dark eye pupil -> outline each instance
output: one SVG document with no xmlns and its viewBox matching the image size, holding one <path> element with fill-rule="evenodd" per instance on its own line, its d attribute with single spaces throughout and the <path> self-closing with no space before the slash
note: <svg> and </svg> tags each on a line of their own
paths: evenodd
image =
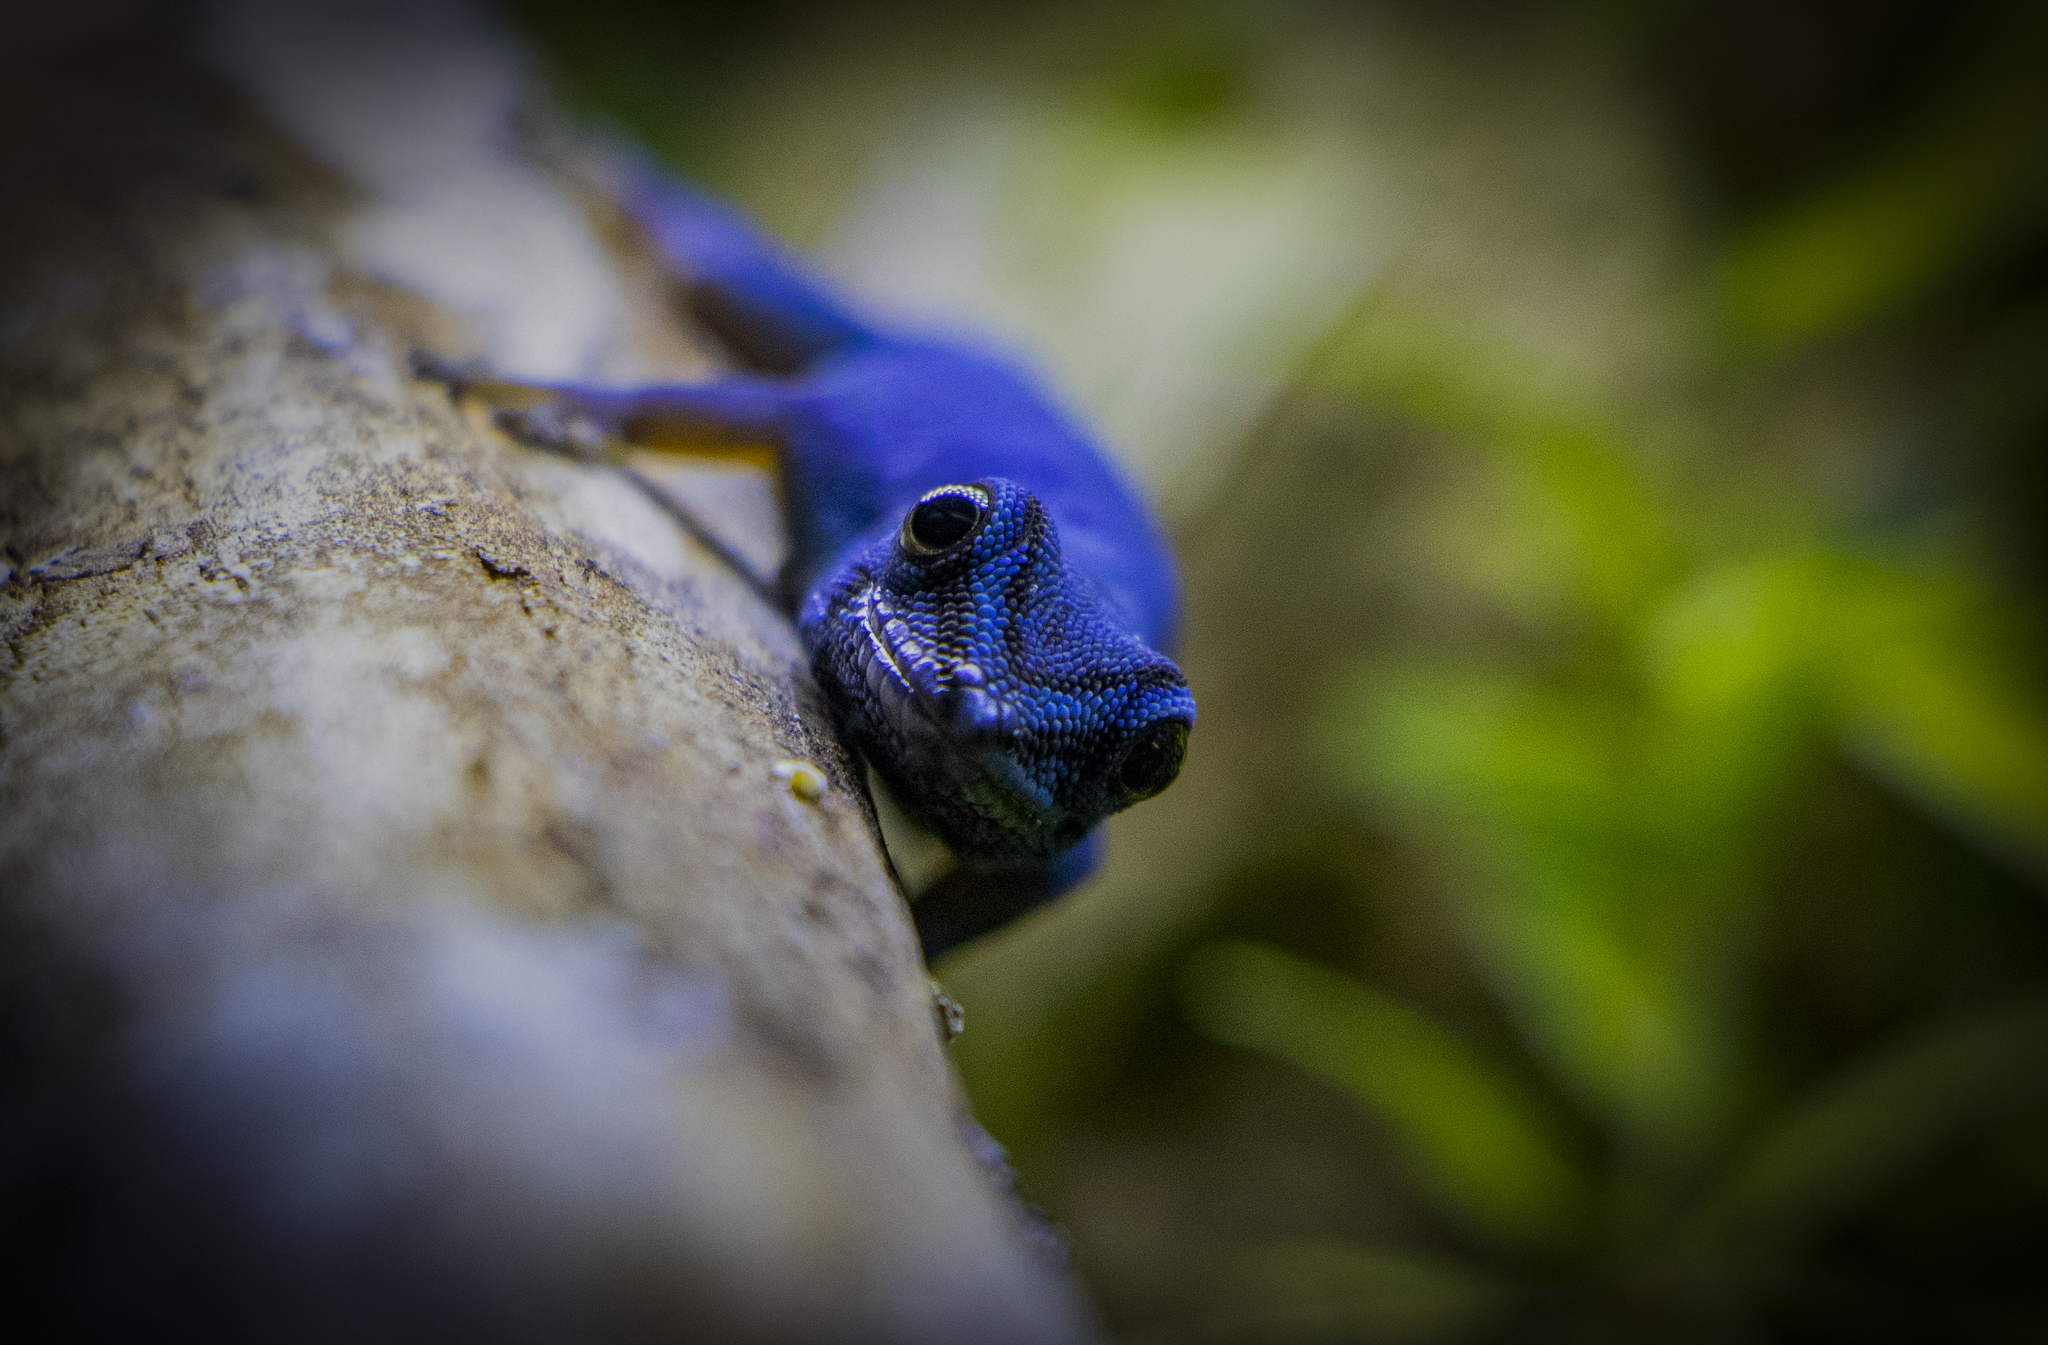
<svg viewBox="0 0 2048 1345">
<path fill-rule="evenodd" d="M 924 549 L 934 552 L 941 551 L 956 544 L 972 530 L 981 513 L 980 505 L 968 496 L 948 494 L 937 496 L 919 503 L 911 512 L 908 519 L 908 530 L 913 540 Z"/>
<path fill-rule="evenodd" d="M 1139 797 L 1148 797 L 1162 791 L 1175 780 L 1184 760 L 1188 730 L 1186 724 L 1176 720 L 1162 720 L 1151 725 L 1125 758 L 1121 770 L 1121 779 L 1126 788 Z"/>
</svg>

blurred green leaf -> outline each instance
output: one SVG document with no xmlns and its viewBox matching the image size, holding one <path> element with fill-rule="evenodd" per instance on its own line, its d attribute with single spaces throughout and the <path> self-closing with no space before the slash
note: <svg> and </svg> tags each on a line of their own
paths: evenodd
<svg viewBox="0 0 2048 1345">
<path fill-rule="evenodd" d="M 1212 1343 L 1289 1341 L 1426 1342 L 1462 1339 L 1494 1323 L 1512 1309 L 1517 1296 L 1510 1288 L 1465 1266 L 1401 1250 L 1332 1243 L 1303 1241 L 1273 1244 L 1247 1253 L 1227 1271 L 1215 1302 L 1196 1333 L 1199 1340 Z"/>
<path fill-rule="evenodd" d="M 1198 1025 L 1221 1040 L 1278 1055 L 1347 1088 L 1393 1128 L 1412 1160 L 1415 1177 L 1427 1196 L 1486 1232 L 1511 1243 L 1548 1248 L 1567 1243 L 1581 1235 L 1587 1200 L 1585 1178 L 1538 1107 L 1501 1068 L 1439 1026 L 1360 983 L 1269 949 L 1239 944 L 1216 944 L 1196 954 L 1185 971 L 1185 1002 Z"/>
<path fill-rule="evenodd" d="M 1748 750 L 1758 776 L 1817 727 L 1844 733 L 1857 756 L 1967 836 L 2041 878 L 2048 878 L 2048 710 L 2013 674 L 2024 661 L 2001 633 L 2019 624 L 1973 582 L 1920 575 L 1869 559 L 1819 550 L 1749 557 L 1707 570 L 1673 595 L 1652 626 L 1647 658 L 1652 683 L 1673 721 L 1695 723 L 1708 749 L 1692 759 L 1695 767 Z M 1731 785 L 1731 792 L 1756 792 L 1754 780 Z"/>
<path fill-rule="evenodd" d="M 1723 280 L 1727 318 L 1738 333 L 1750 339 L 1787 344 L 1831 332 L 1874 317 L 1920 291 L 1971 255 L 1999 199 L 1995 180 L 1969 155 L 1950 161 L 1932 160 L 1890 164 L 1754 226 L 1731 250 Z"/>
<path fill-rule="evenodd" d="M 2017 658 L 1994 647 L 1989 634 L 2003 624 L 1982 596 L 1963 586 L 1898 581 L 1868 594 L 1836 653 L 1844 727 L 1853 750 L 1912 797 L 1966 835 L 2048 885 L 2048 708 L 2012 674 Z"/>
<path fill-rule="evenodd" d="M 1335 766 L 1368 796 L 1419 812 L 1442 828 L 1469 872 L 1464 911 L 1479 964 L 1528 1041 L 1581 1100 L 1634 1148 L 1668 1162 L 1705 1148 L 1725 1115 L 1733 1034 L 1729 989 L 1748 926 L 1751 891 L 1731 878 L 1748 849 L 1722 825 L 1730 809 L 1702 812 L 1693 796 L 1711 759 L 1681 760 L 1685 739 L 1667 743 L 1660 726 L 1607 697 L 1546 692 L 1496 676 L 1424 667 L 1372 671 L 1338 704 L 1331 741 L 1339 756 Z"/>
<path fill-rule="evenodd" d="M 2021 55 L 2031 44 L 2020 40 L 1959 91 L 1953 105 L 1940 110 L 1891 153 L 1849 178 L 1754 224 L 1731 248 L 1722 275 L 1723 313 L 1738 337 L 1785 347 L 1854 326 L 1898 307 L 1973 266 L 2014 238 L 2039 214 L 2048 177 L 2037 45 L 2031 61 Z M 2024 27 L 2029 26 L 2022 6 L 2012 7 Z"/>
<path fill-rule="evenodd" d="M 1829 633 L 1840 621 L 1836 603 L 1843 585 L 1829 574 L 1826 557 L 1802 553 L 1772 556 L 1747 555 L 1699 570 L 1668 598 L 1647 630 L 1644 645 L 1646 673 L 1659 705 L 1674 717 L 1724 723 L 1751 718 L 1777 720 L 1767 703 L 1792 697 L 1812 701 L 1814 680 L 1823 670 L 1825 653 L 1834 642 Z"/>
<path fill-rule="evenodd" d="M 1486 904 L 1482 953 L 1504 1005 L 1547 1066 L 1638 1160 L 1666 1169 L 1682 1168 L 1710 1145 L 1725 1121 L 1729 1103 L 1732 1043 L 1714 1008 L 1686 995 L 1688 979 L 1718 991 L 1724 953 L 1703 940 L 1700 965 L 1687 967 L 1678 959 L 1650 956 L 1619 939 L 1613 922 L 1566 900 L 1527 900 L 1519 893 L 1498 893 Z"/>
<path fill-rule="evenodd" d="M 2039 1105 L 2048 1095 L 2048 1001 L 2036 999 L 1998 1011 L 1981 1013 L 1890 1047 L 1854 1067 L 1774 1123 L 1704 1208 L 1691 1229 L 1689 1244 L 1702 1251 L 1767 1261 L 1818 1235 L 1938 1150 L 1990 1119 L 2021 1105 Z"/>
<path fill-rule="evenodd" d="M 1613 410 L 1610 400 L 1550 364 L 1539 352 L 1517 348 L 1469 324 L 1454 323 L 1441 314 L 1372 295 L 1303 374 L 1309 383 L 1363 396 L 1378 405 L 1427 424 L 1485 440 L 1526 440 L 1548 436 L 1589 434 L 1604 438 L 1612 426 Z"/>
<path fill-rule="evenodd" d="M 1667 513 L 1653 497 L 1628 446 L 1634 436 L 1612 397 L 1551 365 L 1541 354 L 1381 299 L 1365 302 L 1308 373 L 1311 382 L 1343 390 L 1420 424 L 1475 441 L 1521 471 L 1547 498 L 1564 529 L 1546 560 L 1567 566 L 1585 596 L 1620 624 L 1628 627 L 1675 576 L 1680 557 L 1665 527 Z"/>
<path fill-rule="evenodd" d="M 1658 782 L 1678 825 L 1690 831 L 1703 849 L 1720 856 L 1723 882 L 1743 883 L 1742 865 L 1756 865 L 1797 771 L 1822 742 L 1830 710 L 1833 651 L 1841 645 L 1843 581 L 1840 562 L 1823 554 L 1802 552 L 1777 556 L 1744 556 L 1700 568 L 1662 604 L 1646 628 L 1641 650 L 1648 706 L 1660 733 L 1661 777 Z"/>
</svg>

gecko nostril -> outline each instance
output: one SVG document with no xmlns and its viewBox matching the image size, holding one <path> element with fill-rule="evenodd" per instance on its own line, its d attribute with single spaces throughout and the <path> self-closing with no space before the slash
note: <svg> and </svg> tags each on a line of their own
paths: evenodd
<svg viewBox="0 0 2048 1345">
<path fill-rule="evenodd" d="M 1123 761 L 1120 771 L 1121 780 L 1135 800 L 1152 797 L 1167 788 L 1177 776 L 1184 760 L 1188 735 L 1188 725 L 1179 719 L 1161 719 L 1153 722 L 1140 736 Z"/>
<path fill-rule="evenodd" d="M 930 492 L 907 513 L 900 534 L 900 540 L 905 550 L 917 556 L 935 556 L 957 546 L 972 533 L 987 511 L 987 496 L 976 487 L 949 486 Z"/>
</svg>

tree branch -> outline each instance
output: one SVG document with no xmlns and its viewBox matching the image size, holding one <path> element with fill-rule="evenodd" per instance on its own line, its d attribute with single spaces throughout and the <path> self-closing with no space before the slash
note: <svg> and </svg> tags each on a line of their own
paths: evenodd
<svg viewBox="0 0 2048 1345">
<path fill-rule="evenodd" d="M 397 5 L 407 20 L 351 21 L 352 6 L 228 6 L 197 40 L 208 74 L 157 39 L 9 72 L 0 132 L 0 380 L 0 860 L 7 1083 L 4 1192 L 28 1299 L 87 1336 L 189 1327 L 212 1336 L 537 1339 L 687 1331 L 694 1338 L 1062 1341 L 1090 1333 L 1076 1294 L 971 1145 L 912 930 L 858 781 L 835 740 L 788 624 L 619 471 L 524 450 L 408 370 L 415 346 L 533 376 L 684 374 L 702 365 L 663 309 L 647 259 L 601 242 L 602 213 L 512 134 L 527 98 L 515 49 L 461 10 Z M 821 770 L 823 795 L 799 798 L 778 761 Z"/>
</svg>

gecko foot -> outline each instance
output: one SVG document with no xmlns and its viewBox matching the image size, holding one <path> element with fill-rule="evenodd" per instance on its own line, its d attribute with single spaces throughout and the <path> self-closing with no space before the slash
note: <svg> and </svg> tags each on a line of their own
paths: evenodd
<svg viewBox="0 0 2048 1345">
<path fill-rule="evenodd" d="M 611 457 L 611 436 L 597 418 L 565 408 L 559 393 L 550 398 L 551 389 L 508 380 L 480 361 L 457 361 L 417 348 L 410 357 L 411 371 L 420 379 L 445 385 L 451 397 L 459 402 L 472 396 L 494 406 L 493 421 L 502 430 L 525 444 L 582 460 L 601 461 Z M 550 399 L 535 402 L 536 396 Z"/>
<path fill-rule="evenodd" d="M 424 349 L 416 349 L 411 353 L 410 364 L 413 375 L 423 380 L 444 385 L 452 397 L 460 399 L 472 385 L 484 380 L 489 374 L 478 361 L 454 361 Z"/>
</svg>

